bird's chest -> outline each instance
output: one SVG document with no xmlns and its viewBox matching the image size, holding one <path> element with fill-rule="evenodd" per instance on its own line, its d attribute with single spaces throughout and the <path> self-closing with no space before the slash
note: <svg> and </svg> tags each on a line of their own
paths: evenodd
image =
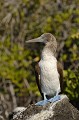
<svg viewBox="0 0 79 120">
<path fill-rule="evenodd" d="M 52 59 L 53 60 L 50 59 L 49 61 L 47 60 L 48 61 L 44 60 L 40 60 L 39 65 L 41 74 L 40 75 L 41 83 L 41 87 L 43 94 L 45 92 L 47 94 L 54 94 L 58 88 L 59 86 L 59 75 L 57 69 L 57 61 Z"/>
<path fill-rule="evenodd" d="M 48 78 L 48 77 L 51 78 L 53 76 L 54 77 L 57 73 L 58 75 L 57 68 L 57 61 L 53 60 L 49 59 L 51 60 L 40 60 L 39 65 L 41 73 L 41 77 L 45 77 Z M 49 80 L 50 80 L 50 79 L 49 79 Z"/>
</svg>

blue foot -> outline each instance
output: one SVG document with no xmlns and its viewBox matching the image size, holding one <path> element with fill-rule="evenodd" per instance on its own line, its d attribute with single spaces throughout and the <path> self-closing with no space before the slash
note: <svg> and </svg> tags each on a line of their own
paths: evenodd
<svg viewBox="0 0 79 120">
<path fill-rule="evenodd" d="M 55 102 L 61 99 L 60 96 L 61 95 L 58 95 L 54 96 L 54 97 L 49 99 L 48 101 L 51 102 Z"/>
<path fill-rule="evenodd" d="M 42 106 L 46 105 L 48 102 L 47 98 L 46 100 L 43 100 L 36 103 L 35 105 Z"/>
</svg>

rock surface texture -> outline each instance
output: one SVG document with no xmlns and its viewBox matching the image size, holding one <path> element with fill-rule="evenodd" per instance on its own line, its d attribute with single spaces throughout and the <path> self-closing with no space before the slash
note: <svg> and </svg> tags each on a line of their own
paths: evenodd
<svg viewBox="0 0 79 120">
<path fill-rule="evenodd" d="M 47 105 L 43 106 L 30 105 L 26 108 L 22 107 L 22 108 L 20 107 L 16 108 L 13 112 L 11 115 L 10 113 L 9 120 L 79 120 L 79 112 L 69 101 L 68 97 L 65 95 L 61 95 L 61 100 L 58 101 L 54 103 L 48 103 Z"/>
</svg>

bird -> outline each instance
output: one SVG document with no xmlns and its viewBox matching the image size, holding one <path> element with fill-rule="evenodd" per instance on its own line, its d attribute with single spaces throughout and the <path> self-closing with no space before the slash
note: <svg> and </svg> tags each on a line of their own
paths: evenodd
<svg viewBox="0 0 79 120">
<path fill-rule="evenodd" d="M 57 41 L 55 37 L 50 33 L 45 33 L 43 34 L 39 37 L 26 41 L 26 43 L 32 43 L 37 42 L 41 43 L 40 42 L 44 43 L 44 44 L 43 48 L 41 52 L 41 56 L 40 61 L 36 64 L 35 68 L 36 80 L 38 88 L 40 92 L 43 97 L 43 100 L 36 103 L 35 105 L 39 105 L 41 106 L 45 105 L 49 102 L 53 102 L 57 101 L 61 99 L 60 94 L 61 92 L 62 94 L 63 88 L 63 68 L 62 64 L 58 61 L 56 57 L 57 47 L 58 47 L 57 45 Z"/>
</svg>

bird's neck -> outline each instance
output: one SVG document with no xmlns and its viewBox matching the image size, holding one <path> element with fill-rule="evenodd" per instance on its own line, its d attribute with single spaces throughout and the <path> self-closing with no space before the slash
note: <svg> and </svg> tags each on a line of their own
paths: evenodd
<svg viewBox="0 0 79 120">
<path fill-rule="evenodd" d="M 55 58 L 56 59 L 54 54 L 52 50 L 46 47 L 44 47 L 42 51 L 41 58 L 41 59 L 46 60 L 50 60 L 51 58 Z"/>
</svg>

